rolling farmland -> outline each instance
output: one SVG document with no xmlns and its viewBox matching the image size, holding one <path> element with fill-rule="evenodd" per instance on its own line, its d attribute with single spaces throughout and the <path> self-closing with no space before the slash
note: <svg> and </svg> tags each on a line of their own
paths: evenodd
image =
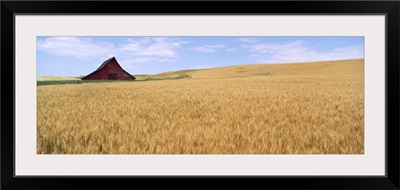
<svg viewBox="0 0 400 190">
<path fill-rule="evenodd" d="M 162 73 L 157 75 L 141 77 L 144 79 L 153 78 L 158 80 L 127 82 L 111 82 L 37 86 L 37 154 L 44 154 L 364 154 L 364 59 L 350 60 L 285 64 L 265 64 L 243 65 L 219 68 Z"/>
</svg>

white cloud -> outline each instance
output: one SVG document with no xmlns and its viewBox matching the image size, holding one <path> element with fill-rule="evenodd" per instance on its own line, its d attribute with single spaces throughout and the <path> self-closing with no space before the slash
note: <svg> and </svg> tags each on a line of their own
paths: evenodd
<svg viewBox="0 0 400 190">
<path fill-rule="evenodd" d="M 178 49 L 184 44 L 189 43 L 187 42 L 177 41 L 177 40 L 173 38 L 163 37 L 154 37 L 152 38 L 148 37 L 141 40 L 137 41 L 130 39 L 129 39 L 127 44 L 122 45 L 120 49 L 123 52 L 128 53 L 133 55 L 146 56 L 155 56 L 164 57 L 175 58 L 179 57 L 178 53 Z"/>
<path fill-rule="evenodd" d="M 177 61 L 180 57 L 178 50 L 180 49 L 182 45 L 188 43 L 180 41 L 174 38 L 162 37 L 148 37 L 138 40 L 129 39 L 124 43 L 117 45 L 107 42 L 87 37 L 50 37 L 43 40 L 39 40 L 37 46 L 39 50 L 52 54 L 58 55 L 69 56 L 86 60 L 95 58 L 97 60 L 103 60 L 115 56 L 121 64 L 128 66 L 135 63 L 151 62 L 172 62 Z"/>
<path fill-rule="evenodd" d="M 345 59 L 362 58 L 364 57 L 363 52 L 363 45 L 355 45 L 346 47 L 338 48 L 332 50 L 320 51 L 314 49 L 308 46 L 302 41 L 296 41 L 287 43 L 251 44 L 246 44 L 241 47 L 245 48 L 256 61 L 262 63 L 283 63 L 302 62 L 313 61 L 336 60 Z"/>
<path fill-rule="evenodd" d="M 139 63 L 148 62 L 154 59 L 152 58 L 144 57 L 140 57 L 138 58 L 128 59 L 123 62 L 128 63 Z"/>
<path fill-rule="evenodd" d="M 142 68 L 140 66 L 132 65 L 128 65 L 126 66 L 124 67 L 126 68 L 135 69 Z"/>
<path fill-rule="evenodd" d="M 81 59 L 88 59 L 98 57 L 100 56 L 103 57 L 113 53 L 115 48 L 113 44 L 105 42 L 101 42 L 95 41 L 90 38 L 86 37 L 50 37 L 43 40 L 38 40 L 37 45 L 38 49 L 52 54 L 66 56 L 70 56 L 75 57 Z"/>
<path fill-rule="evenodd" d="M 123 68 L 139 68 L 134 65 L 137 65 L 139 63 L 158 63 L 169 62 L 173 62 L 177 61 L 176 59 L 157 57 L 127 57 L 123 56 L 119 58 L 116 58 Z"/>
<path fill-rule="evenodd" d="M 228 46 L 221 44 L 217 45 L 209 45 L 201 46 L 193 48 L 192 49 L 196 51 L 207 53 L 212 53 L 224 48 L 225 48 Z"/>
<path fill-rule="evenodd" d="M 258 43 L 258 40 L 254 38 L 239 38 L 238 40 L 239 42 L 248 43 Z"/>
</svg>

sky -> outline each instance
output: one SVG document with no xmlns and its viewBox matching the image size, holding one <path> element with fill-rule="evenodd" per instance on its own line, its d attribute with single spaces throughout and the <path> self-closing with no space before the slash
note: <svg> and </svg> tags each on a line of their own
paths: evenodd
<svg viewBox="0 0 400 190">
<path fill-rule="evenodd" d="M 347 59 L 364 58 L 364 37 L 360 36 L 298 37 L 240 36 L 227 37 L 219 36 L 199 36 L 139 37 L 135 36 L 119 37 L 51 37 L 39 36 L 37 40 L 37 76 L 68 76 L 72 77 L 85 76 L 98 68 L 107 59 L 115 57 L 124 70 L 133 75 L 138 74 L 154 74 L 163 72 L 190 69 L 203 69 L 236 65 L 265 63 L 276 64 Z"/>
</svg>

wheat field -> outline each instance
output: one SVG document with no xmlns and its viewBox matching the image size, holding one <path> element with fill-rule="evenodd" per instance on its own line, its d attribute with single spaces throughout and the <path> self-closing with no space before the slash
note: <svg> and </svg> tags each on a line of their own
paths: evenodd
<svg viewBox="0 0 400 190">
<path fill-rule="evenodd" d="M 364 154 L 364 59 L 350 60 L 287 64 L 266 64 L 244 65 L 187 72 L 188 78 L 172 80 L 102 83 L 92 83 L 37 86 L 37 154 L 44 154 Z"/>
</svg>

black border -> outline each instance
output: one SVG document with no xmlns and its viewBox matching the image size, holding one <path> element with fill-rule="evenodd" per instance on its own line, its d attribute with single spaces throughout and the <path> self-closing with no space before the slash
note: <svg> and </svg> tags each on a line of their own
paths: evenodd
<svg viewBox="0 0 400 190">
<path fill-rule="evenodd" d="M 158 1 L 118 1 L 112 2 L 100 1 L 1 1 L 0 5 L 1 15 L 1 60 L 0 64 L 1 80 L 1 104 L 1 189 L 172 189 L 203 189 L 207 188 L 218 189 L 262 189 L 399 189 L 399 97 L 399 45 L 400 1 L 394 1 L 247 1 Z M 387 153 L 386 157 L 387 175 L 383 177 L 374 176 L 368 177 L 357 176 L 349 177 L 342 176 L 318 177 L 302 177 L 298 176 L 282 177 L 248 177 L 242 176 L 236 177 L 222 176 L 166 177 L 162 176 L 152 177 L 116 177 L 108 176 L 102 177 L 90 176 L 80 177 L 76 176 L 70 177 L 14 177 L 14 151 L 13 147 L 14 139 L 13 133 L 15 122 L 15 110 L 14 105 L 15 99 L 14 26 L 14 14 L 136 14 L 168 14 L 183 15 L 192 14 L 201 15 L 206 14 L 221 15 L 260 14 L 317 15 L 326 14 L 330 15 L 345 14 L 367 15 L 372 14 L 387 14 L 387 20 L 386 53 L 387 57 L 386 68 L 386 101 Z"/>
</svg>

